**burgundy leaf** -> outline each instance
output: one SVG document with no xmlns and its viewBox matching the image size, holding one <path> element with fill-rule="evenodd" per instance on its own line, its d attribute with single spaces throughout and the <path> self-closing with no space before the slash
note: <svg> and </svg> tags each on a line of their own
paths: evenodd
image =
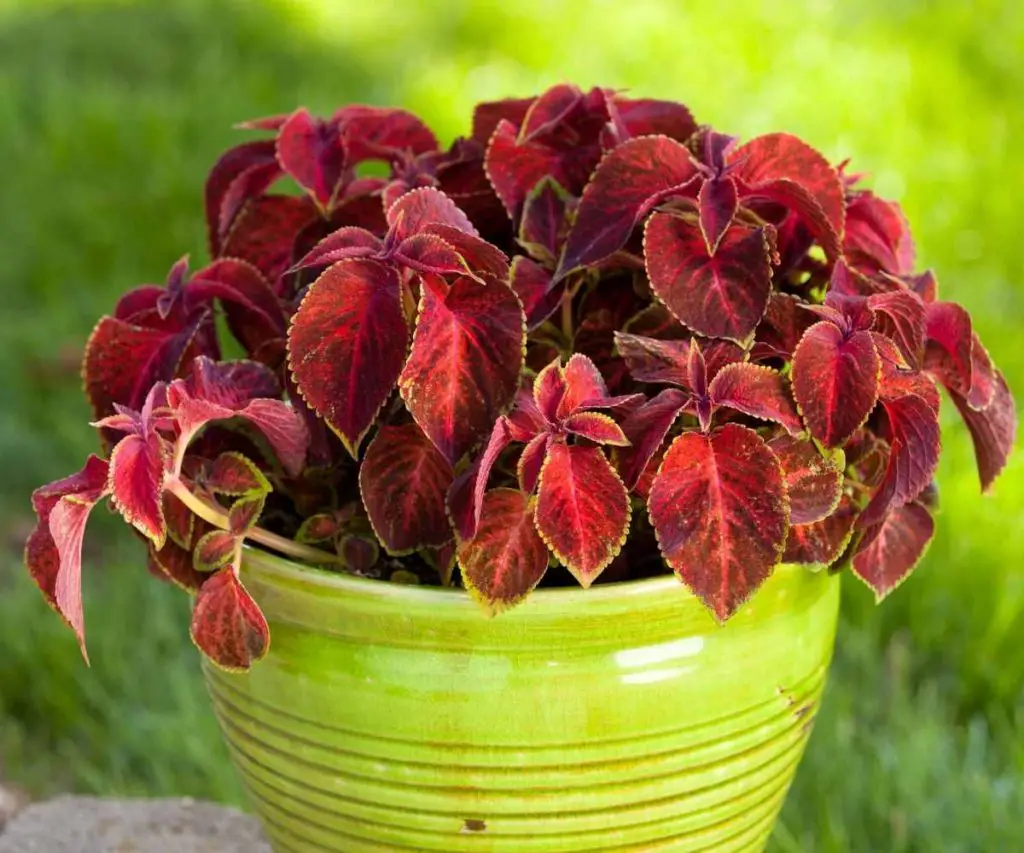
<svg viewBox="0 0 1024 853">
<path fill-rule="evenodd" d="M 517 466 L 517 477 L 522 491 L 527 494 L 532 494 L 536 487 L 552 438 L 549 433 L 542 433 L 537 435 L 527 443 L 520 456 Z"/>
<path fill-rule="evenodd" d="M 484 436 L 499 415 L 511 405 L 518 387 L 525 351 L 525 325 L 522 309 L 514 293 L 504 284 L 493 282 L 484 286 L 465 277 L 456 279 L 443 298 L 429 288 L 424 289 L 420 314 L 409 358 L 399 378 L 399 389 L 410 413 L 446 458 L 453 464 Z"/>
<path fill-rule="evenodd" d="M 345 150 L 351 165 L 369 159 L 392 159 L 398 152 L 416 155 L 434 151 L 438 146 L 436 137 L 420 118 L 405 109 L 353 104 L 339 109 L 332 118 L 341 128 Z"/>
<path fill-rule="evenodd" d="M 562 441 L 551 443 L 541 474 L 535 520 L 538 532 L 559 561 L 563 563 L 584 587 L 588 587 L 620 551 L 628 532 L 630 519 L 630 503 L 625 487 L 599 447 L 578 445 L 571 446 Z"/>
<path fill-rule="evenodd" d="M 558 403 L 556 410 L 556 418 L 561 419 L 591 405 L 601 407 L 608 397 L 608 389 L 600 372 L 591 359 L 584 355 L 575 352 L 568 360 L 562 372 L 565 385 L 565 391 Z"/>
<path fill-rule="evenodd" d="M 893 509 L 883 521 L 868 530 L 854 553 L 851 566 L 854 573 L 874 591 L 877 601 L 881 601 L 907 578 L 923 556 L 934 534 L 934 521 L 929 511 L 917 502 Z"/>
<path fill-rule="evenodd" d="M 190 633 L 192 640 L 204 655 L 220 668 L 231 671 L 243 671 L 265 656 L 270 645 L 269 628 L 261 611 L 239 580 L 233 566 L 228 566 L 210 577 L 200 589 L 194 605 Z"/>
<path fill-rule="evenodd" d="M 711 434 L 688 432 L 677 437 L 666 454 L 650 493 L 648 503 L 650 518 L 666 561 L 720 622 L 726 620 L 761 586 L 778 563 L 789 531 L 788 508 L 782 469 L 777 458 L 753 430 L 731 423 Z"/>
<path fill-rule="evenodd" d="M 216 494 L 239 497 L 265 494 L 271 491 L 271 486 L 266 477 L 253 461 L 241 453 L 230 451 L 219 454 L 203 477 L 203 485 Z"/>
<path fill-rule="evenodd" d="M 606 155 L 597 168 L 580 201 L 575 222 L 568 236 L 555 278 L 559 280 L 575 269 L 592 265 L 610 256 L 625 244 L 633 229 L 653 206 L 670 191 L 681 188 L 698 176 L 699 171 L 688 150 L 683 144 L 664 136 L 644 136 L 624 142 Z"/>
<path fill-rule="evenodd" d="M 276 281 L 281 274 L 292 265 L 297 239 L 303 230 L 321 219 L 314 202 L 306 197 L 275 195 L 263 195 L 250 200 L 238 214 L 221 247 L 220 256 L 247 261 L 261 271 L 269 281 Z"/>
<path fill-rule="evenodd" d="M 306 109 L 300 108 L 290 115 L 277 132 L 277 158 L 282 168 L 325 209 L 331 204 L 344 174 L 345 156 L 337 124 L 314 118 Z"/>
<path fill-rule="evenodd" d="M 790 508 L 790 520 L 793 525 L 808 525 L 826 518 L 836 509 L 842 495 L 845 459 L 841 449 L 822 454 L 812 441 L 787 435 L 782 435 L 768 442 L 768 446 L 778 458 L 783 471 Z"/>
<path fill-rule="evenodd" d="M 797 296 L 776 291 L 771 295 L 765 315 L 756 331 L 756 347 L 760 346 L 766 355 L 782 358 L 788 360 L 806 331 L 815 321 L 815 316 L 803 308 L 805 304 Z"/>
<path fill-rule="evenodd" d="M 914 264 L 915 248 L 906 219 L 899 205 L 879 198 L 869 191 L 860 191 L 847 201 L 844 247 L 844 253 L 856 266 L 869 272 L 882 271 L 897 275 L 911 273 Z"/>
<path fill-rule="evenodd" d="M 506 99 L 498 101 L 478 103 L 474 109 L 472 124 L 472 138 L 482 144 L 486 144 L 490 139 L 499 123 L 504 119 L 518 129 L 536 98 L 525 98 Z"/>
<path fill-rule="evenodd" d="M 609 416 L 596 412 L 579 412 L 565 418 L 562 425 L 566 432 L 582 437 L 598 444 L 620 446 L 625 446 L 629 443 L 620 426 Z"/>
<path fill-rule="evenodd" d="M 167 528 L 167 534 L 169 539 L 182 548 L 191 548 L 196 524 L 196 517 L 184 503 L 171 492 L 165 491 L 163 495 L 163 512 Z"/>
<path fill-rule="evenodd" d="M 461 256 L 465 263 L 473 272 L 503 281 L 509 277 L 509 259 L 504 253 L 492 244 L 473 234 L 446 223 L 434 223 L 426 226 L 426 233 L 441 238 Z"/>
<path fill-rule="evenodd" d="M 521 602 L 540 582 L 548 566 L 548 550 L 534 527 L 534 503 L 525 493 L 512 489 L 494 489 L 485 495 L 480 525 L 473 538 L 459 543 L 457 557 L 466 588 L 492 615 Z"/>
<path fill-rule="evenodd" d="M 231 532 L 217 529 L 210 531 L 199 538 L 194 547 L 193 554 L 194 567 L 197 571 L 207 573 L 214 572 L 226 566 L 232 561 L 238 546 L 238 540 Z"/>
<path fill-rule="evenodd" d="M 783 558 L 783 562 L 812 565 L 830 566 L 840 557 L 852 538 L 856 521 L 859 513 L 850 496 L 843 495 L 837 507 L 826 517 L 818 521 L 802 524 L 794 524 L 790 529 Z"/>
<path fill-rule="evenodd" d="M 618 131 L 619 141 L 642 136 L 661 135 L 684 143 L 697 129 L 697 125 L 691 113 L 684 105 L 669 101 L 652 99 L 631 99 L 616 95 L 608 97 L 608 108 L 613 124 Z"/>
<path fill-rule="evenodd" d="M 973 331 L 970 316 L 961 306 L 950 302 L 932 302 L 927 305 L 927 347 L 924 365 L 949 389 L 964 398 L 970 407 L 979 410 L 986 408 L 991 401 L 995 392 L 994 369 L 985 349 Z"/>
<path fill-rule="evenodd" d="M 750 228 L 736 224 L 726 231 L 713 257 L 709 255 L 700 228 L 673 214 L 656 213 L 648 221 L 645 236 L 645 255 L 647 270 L 653 292 L 685 326 L 700 334 L 742 341 L 752 333 L 765 313 L 771 293 L 771 259 L 772 231 L 768 227 Z"/>
<path fill-rule="evenodd" d="M 407 193 L 400 197 L 387 211 L 387 221 L 389 226 L 395 230 L 394 239 L 400 242 L 408 237 L 421 232 L 428 226 L 438 224 L 447 225 L 475 236 L 477 231 L 466 215 L 451 199 L 438 189 L 425 187 Z"/>
<path fill-rule="evenodd" d="M 909 366 L 899 346 L 891 339 L 879 333 L 871 333 L 881 362 L 881 372 L 879 388 L 879 399 L 893 399 L 911 394 L 915 394 L 925 400 L 934 411 L 938 413 L 941 401 L 937 386 L 931 375 Z"/>
<path fill-rule="evenodd" d="M 160 579 L 169 581 L 178 587 L 190 593 L 197 592 L 208 577 L 194 568 L 192 547 L 183 547 L 169 538 L 159 551 L 150 542 L 148 550 L 147 566 L 152 574 Z"/>
<path fill-rule="evenodd" d="M 1017 426 L 1017 418 L 1014 401 L 1002 373 L 995 371 L 995 393 L 988 407 L 980 411 L 973 409 L 965 399 L 953 391 L 951 396 L 970 432 L 974 446 L 982 490 L 986 492 L 1003 469 L 1014 446 Z"/>
<path fill-rule="evenodd" d="M 163 546 L 167 532 L 166 522 L 163 514 L 163 485 L 166 472 L 166 455 L 162 441 L 154 432 L 147 436 L 127 435 L 115 446 L 110 459 L 108 487 L 114 505 L 125 519 L 159 548 Z"/>
<path fill-rule="evenodd" d="M 924 352 L 926 325 L 926 306 L 918 295 L 910 290 L 899 290 L 886 293 L 875 294 L 868 297 L 868 304 L 875 313 L 876 320 L 875 328 L 895 342 L 906 359 L 913 365 L 919 365 Z"/>
<path fill-rule="evenodd" d="M 755 418 L 779 423 L 789 432 L 795 435 L 803 432 L 803 425 L 783 377 L 779 372 L 767 367 L 744 363 L 729 364 L 721 369 L 710 384 L 708 391 L 714 406 L 726 407 Z"/>
<path fill-rule="evenodd" d="M 627 489 L 633 491 L 685 405 L 688 398 L 686 394 L 676 389 L 665 389 L 649 401 L 645 403 L 628 416 L 622 424 L 622 430 L 630 445 L 616 451 L 617 469 Z"/>
<path fill-rule="evenodd" d="M 522 304 L 526 317 L 528 330 L 533 330 L 551 316 L 558 308 L 565 294 L 564 284 L 552 285 L 552 274 L 539 264 L 527 257 L 521 255 L 514 258 L 510 273 L 510 285 Z"/>
<path fill-rule="evenodd" d="M 394 270 L 376 261 L 350 260 L 330 266 L 310 288 L 291 324 L 288 340 L 289 363 L 302 396 L 339 436 L 351 454 L 356 457 L 360 443 L 394 388 L 405 362 L 408 330 L 402 309 L 399 280 Z"/>
<path fill-rule="evenodd" d="M 337 229 L 318 242 L 290 271 L 296 271 L 321 266 L 329 266 L 345 259 L 364 257 L 376 257 L 382 252 L 384 244 L 382 240 L 363 228 L 348 226 Z"/>
<path fill-rule="evenodd" d="M 855 332 L 848 337 L 836 326 L 829 322 L 823 321 L 809 327 L 793 355 L 792 384 L 794 395 L 811 434 L 828 447 L 842 446 L 865 421 L 877 402 L 881 365 L 871 334 L 866 331 Z"/>
<path fill-rule="evenodd" d="M 545 177 L 530 192 L 525 201 L 518 234 L 518 243 L 536 259 L 550 268 L 557 262 L 566 233 L 567 217 L 571 199 L 567 192 L 553 178 Z"/>
<path fill-rule="evenodd" d="M 698 194 L 699 218 L 699 225 L 706 244 L 708 254 L 713 256 L 720 242 L 733 220 L 738 208 L 738 197 L 735 182 L 728 178 L 716 178 L 704 182 Z"/>
<path fill-rule="evenodd" d="M 360 492 L 371 523 L 379 539 L 390 554 L 403 554 L 427 546 L 441 546 L 451 538 L 452 532 L 445 512 L 445 498 L 454 477 L 451 465 L 414 423 L 401 426 L 382 426 L 369 446 L 359 472 Z"/>
<path fill-rule="evenodd" d="M 422 274 L 430 274 L 443 276 L 452 275 L 474 275 L 465 260 L 454 247 L 435 235 L 423 233 L 415 235 L 404 240 L 394 255 L 394 260 L 406 267 Z"/>
<path fill-rule="evenodd" d="M 228 514 L 230 532 L 238 537 L 248 533 L 256 524 L 262 514 L 266 500 L 266 493 L 255 493 L 250 495 L 239 497 L 232 505 Z"/>
<path fill-rule="evenodd" d="M 204 193 L 207 227 L 211 256 L 219 255 L 221 241 L 230 228 L 237 214 L 248 200 L 257 196 L 269 187 L 281 174 L 281 168 L 276 159 L 275 144 L 272 140 L 258 140 L 241 144 L 230 149 L 216 162 L 207 179 Z"/>
<path fill-rule="evenodd" d="M 484 496 L 492 469 L 513 438 L 509 420 L 505 417 L 499 417 L 495 423 L 483 452 L 466 472 L 455 479 L 447 495 L 448 512 L 461 539 L 472 539 L 480 519 Z"/>
</svg>

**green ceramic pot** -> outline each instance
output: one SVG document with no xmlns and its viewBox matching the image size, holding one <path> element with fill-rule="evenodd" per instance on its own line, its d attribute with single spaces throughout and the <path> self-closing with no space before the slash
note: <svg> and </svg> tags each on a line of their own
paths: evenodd
<svg viewBox="0 0 1024 853">
<path fill-rule="evenodd" d="M 262 607 L 272 628 L 272 650 L 247 674 L 230 674 L 206 665 L 207 684 L 234 760 L 276 851 L 358 853 L 421 851 L 484 853 L 762 851 L 804 749 L 822 690 L 833 646 L 839 596 L 838 578 L 784 565 L 727 625 L 720 628 L 674 577 L 583 589 L 543 590 L 509 613 L 488 619 L 464 592 L 384 583 L 316 571 L 249 550 L 243 563 L 243 581 Z"/>
</svg>

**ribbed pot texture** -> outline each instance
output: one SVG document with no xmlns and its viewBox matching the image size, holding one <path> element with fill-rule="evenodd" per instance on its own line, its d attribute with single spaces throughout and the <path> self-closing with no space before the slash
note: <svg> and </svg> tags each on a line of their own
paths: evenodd
<svg viewBox="0 0 1024 853">
<path fill-rule="evenodd" d="M 273 632 L 270 654 L 246 674 L 225 673 L 205 664 L 206 681 L 235 762 L 276 851 L 283 853 L 434 851 L 441 853 L 649 853 L 763 850 L 801 756 L 817 709 L 833 646 L 839 595 L 838 578 L 784 565 L 725 627 L 719 626 L 674 577 L 580 589 L 543 590 L 512 611 L 490 619 L 463 592 L 384 583 L 316 571 L 249 550 L 243 562 L 243 581 L 264 610 Z"/>
</svg>

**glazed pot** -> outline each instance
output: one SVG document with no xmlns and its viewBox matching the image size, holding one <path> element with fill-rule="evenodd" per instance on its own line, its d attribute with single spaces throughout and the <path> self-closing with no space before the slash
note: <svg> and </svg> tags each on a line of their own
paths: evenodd
<svg viewBox="0 0 1024 853">
<path fill-rule="evenodd" d="M 206 664 L 206 678 L 219 721 L 248 793 L 278 853 L 421 851 L 484 853 L 762 851 L 803 751 L 819 701 L 832 651 L 839 598 L 838 578 L 784 565 L 725 627 L 720 627 L 673 576 L 583 589 L 540 590 L 522 606 L 490 619 L 461 591 L 401 585 L 325 573 L 248 550 L 241 577 L 271 623 L 272 643 L 268 656 L 246 673 L 226 673 Z"/>
</svg>

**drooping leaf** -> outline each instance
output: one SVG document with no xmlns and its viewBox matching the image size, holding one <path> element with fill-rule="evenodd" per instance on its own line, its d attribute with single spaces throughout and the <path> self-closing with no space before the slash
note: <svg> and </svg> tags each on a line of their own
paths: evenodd
<svg viewBox="0 0 1024 853">
<path fill-rule="evenodd" d="M 393 269 L 373 260 L 349 260 L 336 264 L 323 273 L 311 287 L 293 319 L 288 336 L 289 363 L 302 396 L 340 437 L 350 453 L 356 456 L 360 443 L 394 388 L 405 362 L 408 330 L 401 303 L 399 279 Z"/>
<path fill-rule="evenodd" d="M 491 472 L 502 453 L 514 438 L 512 432 L 509 419 L 503 416 L 496 420 L 483 451 L 468 469 L 456 478 L 449 489 L 447 497 L 447 508 L 459 537 L 463 539 L 471 539 L 475 533 L 482 511 L 483 499 Z"/>
<path fill-rule="evenodd" d="M 214 165 L 206 181 L 204 196 L 208 238 L 212 257 L 218 256 L 223 237 L 229 230 L 237 214 L 248 200 L 261 194 L 281 175 L 281 168 L 276 159 L 274 140 L 258 140 L 240 144 L 228 150 Z"/>
<path fill-rule="evenodd" d="M 948 388 L 962 397 L 971 408 L 982 410 L 990 403 L 995 393 L 994 369 L 982 344 L 973 330 L 970 317 L 966 310 L 953 302 L 933 302 L 927 305 L 927 346 L 925 356 L 925 366 Z"/>
<path fill-rule="evenodd" d="M 443 297 L 428 288 L 424 289 L 419 317 L 410 355 L 399 379 L 399 391 L 413 417 L 446 458 L 453 464 L 484 436 L 499 415 L 510 406 L 517 390 L 525 352 L 525 324 L 522 309 L 514 293 L 504 284 L 493 282 L 485 286 L 463 276 L 456 280 Z"/>
<path fill-rule="evenodd" d="M 537 530 L 555 556 L 562 562 L 584 587 L 588 587 L 620 551 L 629 529 L 630 505 L 626 489 L 600 448 L 591 446 L 569 445 L 562 441 L 555 441 L 549 448 L 546 460 L 541 471 L 535 519 Z"/>
<path fill-rule="evenodd" d="M 735 424 L 728 424 L 710 434 L 687 432 L 676 438 L 666 454 L 650 492 L 648 508 L 664 559 L 720 622 L 726 620 L 768 579 L 784 548 L 789 526 L 789 514 L 782 468 L 777 458 L 756 432 Z"/>
<path fill-rule="evenodd" d="M 790 521 L 792 525 L 810 525 L 827 517 L 836 509 L 842 495 L 845 460 L 843 450 L 836 450 L 824 453 L 810 440 L 789 435 L 781 435 L 767 442 L 769 447 L 779 460 L 783 471 L 790 508 Z"/>
<path fill-rule="evenodd" d="M 908 224 L 898 204 L 881 199 L 869 191 L 860 191 L 847 200 L 844 247 L 844 255 L 858 268 L 869 271 L 882 271 L 895 275 L 911 273 L 914 264 L 915 248 Z"/>
<path fill-rule="evenodd" d="M 730 179 L 715 178 L 704 182 L 698 193 L 699 223 L 700 229 L 705 241 L 707 251 L 709 255 L 714 255 L 720 242 L 730 225 L 738 209 L 738 196 L 735 182 Z"/>
<path fill-rule="evenodd" d="M 610 256 L 625 244 L 633 229 L 658 201 L 673 190 L 680 190 L 699 175 L 699 171 L 686 146 L 665 136 L 645 136 L 626 141 L 607 154 L 598 166 L 580 201 L 575 222 L 567 238 L 566 245 L 555 276 L 559 280 L 576 269 L 594 264 Z"/>
<path fill-rule="evenodd" d="M 772 232 L 769 227 L 753 228 L 735 224 L 723 235 L 714 256 L 709 256 L 700 228 L 677 215 L 656 212 L 648 221 L 645 233 L 645 255 L 647 270 L 653 292 L 684 325 L 701 335 L 742 341 L 752 333 L 765 313 L 771 293 L 771 250 Z"/>
<path fill-rule="evenodd" d="M 502 488 L 489 491 L 485 496 L 480 524 L 473 539 L 459 542 L 457 557 L 466 588 L 490 613 L 495 614 L 522 601 L 540 582 L 548 566 L 548 550 L 534 526 L 534 502 L 522 491 Z"/>
<path fill-rule="evenodd" d="M 201 572 L 208 573 L 216 571 L 228 565 L 234 557 L 238 546 L 238 539 L 232 532 L 216 529 L 206 533 L 197 540 L 193 552 L 193 563 L 196 570 Z"/>
<path fill-rule="evenodd" d="M 917 502 L 894 508 L 881 523 L 869 528 L 853 556 L 851 566 L 853 572 L 873 590 L 877 601 L 881 601 L 907 578 L 922 558 L 934 534 L 934 521 L 929 511 Z"/>
<path fill-rule="evenodd" d="M 828 447 L 843 446 L 869 416 L 877 401 L 881 364 L 870 332 L 858 331 L 847 337 L 838 327 L 827 321 L 821 321 L 810 327 L 805 333 L 793 355 L 792 386 L 796 401 L 811 434 Z"/>
<path fill-rule="evenodd" d="M 615 458 L 618 471 L 627 489 L 633 491 L 647 468 L 664 442 L 669 430 L 686 404 L 688 397 L 684 392 L 672 388 L 664 390 L 630 414 L 622 424 L 622 430 L 630 445 L 617 449 Z"/>
<path fill-rule="evenodd" d="M 783 562 L 822 566 L 830 566 L 840 557 L 851 540 L 859 511 L 850 497 L 843 495 L 837 507 L 826 517 L 814 522 L 791 525 L 783 558 Z"/>
<path fill-rule="evenodd" d="M 127 435 L 115 446 L 110 459 L 108 487 L 114 505 L 127 522 L 132 525 L 159 548 L 163 546 L 167 533 L 166 522 L 163 513 L 163 485 L 166 472 L 167 456 L 163 441 L 154 433 L 149 436 Z"/>
<path fill-rule="evenodd" d="M 163 512 L 167 528 L 167 534 L 169 539 L 182 548 L 191 548 L 196 524 L 196 517 L 184 503 L 172 493 L 164 490 L 163 497 Z"/>
<path fill-rule="evenodd" d="M 199 591 L 193 610 L 190 634 L 195 645 L 218 667 L 231 671 L 244 671 L 267 654 L 270 642 L 269 628 L 261 610 L 237 577 L 234 567 L 229 565 L 207 579 Z"/>
<path fill-rule="evenodd" d="M 971 434 L 977 462 L 982 491 L 987 492 L 1004 467 L 1014 446 L 1017 428 L 1017 418 L 1014 401 L 1003 374 L 996 370 L 995 377 L 995 391 L 992 401 L 984 410 L 978 411 L 972 408 L 967 401 L 954 391 L 951 396 Z"/>
<path fill-rule="evenodd" d="M 803 433 L 803 424 L 788 390 L 783 376 L 777 371 L 767 367 L 746 363 L 735 363 L 724 366 L 717 374 L 708 387 L 708 393 L 715 406 L 729 408 L 741 413 L 758 419 L 772 421 L 780 424 L 792 435 Z"/>
<path fill-rule="evenodd" d="M 452 466 L 415 423 L 400 426 L 382 426 L 368 447 L 359 472 L 359 484 L 363 502 L 375 533 L 390 554 L 404 554 L 422 547 L 438 547 L 450 540 L 452 533 L 445 510 L 446 496 L 454 478 Z"/>
</svg>

